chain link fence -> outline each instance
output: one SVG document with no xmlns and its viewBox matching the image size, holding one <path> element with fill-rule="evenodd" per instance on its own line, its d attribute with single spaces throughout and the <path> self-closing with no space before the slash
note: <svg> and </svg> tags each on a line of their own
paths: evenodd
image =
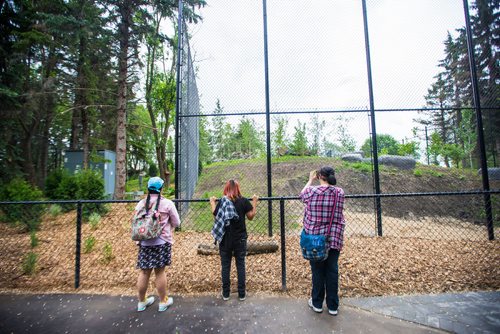
<svg viewBox="0 0 500 334">
<path fill-rule="evenodd" d="M 485 289 L 492 290 L 500 288 L 499 272 L 500 248 L 498 241 L 488 241 L 487 229 L 484 224 L 483 193 L 464 193 L 443 194 L 381 195 L 384 207 L 402 207 L 399 212 L 385 213 L 383 223 L 383 237 L 378 237 L 378 225 L 372 209 L 374 195 L 347 195 L 345 209 L 346 227 L 344 249 L 340 258 L 340 290 L 342 296 L 368 296 L 394 294 L 429 293 Z M 80 291 L 98 293 L 135 294 L 137 247 L 130 237 L 130 221 L 136 202 L 130 201 L 79 202 L 0 203 L 0 290 L 39 291 L 74 291 L 76 285 Z M 247 223 L 249 251 L 246 262 L 247 288 L 250 294 L 286 292 L 294 296 L 308 296 L 311 282 L 309 264 L 300 256 L 299 239 L 302 224 L 303 206 L 296 197 L 262 198 L 258 204 L 256 217 Z M 220 290 L 220 259 L 210 234 L 213 220 L 208 200 L 192 200 L 181 226 L 174 236 L 172 264 L 166 271 L 169 294 L 218 294 Z M 105 205 L 106 213 L 101 216 L 92 214 L 87 218 L 82 214 L 86 206 Z M 496 222 L 500 213 L 500 192 L 491 193 Z M 267 210 L 269 201 L 273 210 L 272 233 L 270 237 Z M 30 232 L 25 222 L 33 221 L 34 214 L 38 222 L 37 230 Z M 231 270 L 232 288 L 236 292 L 236 271 L 233 263 Z M 498 233 L 500 225 L 496 224 L 494 232 Z M 446 206 L 454 203 L 455 211 Z"/>
<path fill-rule="evenodd" d="M 187 33 L 186 25 L 184 22 L 180 41 L 181 48 L 180 63 L 180 101 L 178 109 L 179 131 L 176 136 L 178 142 L 176 152 L 184 152 L 178 156 L 178 166 L 176 166 L 176 184 L 177 188 L 176 197 L 180 199 L 192 199 L 198 179 L 199 169 L 199 118 L 191 115 L 198 115 L 200 111 L 199 98 L 199 93 L 197 88 L 192 56 Z M 179 206 L 180 215 L 183 216 L 188 208 L 187 202 Z"/>
<path fill-rule="evenodd" d="M 366 1 L 372 61 L 370 74 L 367 69 L 362 3 L 320 0 L 268 1 L 265 14 L 260 3 L 222 0 L 203 8 L 204 24 L 182 27 L 181 45 L 176 174 L 177 195 L 182 224 L 174 237 L 172 265 L 166 270 L 169 294 L 220 293 L 220 260 L 210 235 L 213 219 L 207 198 L 221 195 L 224 184 L 230 177 L 239 180 L 243 194 L 249 198 L 255 193 L 261 197 L 254 220 L 247 222 L 250 252 L 246 262 L 248 294 L 286 292 L 295 296 L 308 296 L 311 283 L 309 264 L 300 256 L 299 239 L 304 208 L 297 197 L 307 180 L 309 171 L 328 164 L 335 168 L 339 186 L 347 193 L 345 244 L 340 260 L 340 290 L 342 297 L 500 289 L 500 246 L 486 228 L 487 211 L 493 212 L 492 230 L 498 237 L 500 208 L 500 191 L 482 192 L 481 175 L 475 170 L 433 166 L 432 133 L 436 132 L 448 141 L 458 135 L 459 110 L 474 110 L 467 106 L 439 105 L 431 93 L 437 69 L 443 64 L 446 34 L 464 26 L 462 1 L 394 1 Z M 130 240 L 129 223 L 136 201 L 69 202 L 0 203 L 0 289 L 29 291 L 80 291 L 135 294 L 137 246 Z M 419 145 L 419 156 L 410 168 L 402 168 L 385 159 L 373 160 L 371 137 L 382 134 L 390 135 L 401 145 L 414 141 Z M 490 165 L 496 166 L 498 133 L 491 131 L 498 115 L 498 85 L 480 91 L 485 105 L 485 141 Z M 465 156 L 439 160 L 442 166 L 478 161 L 479 149 L 473 149 Z M 454 121 L 440 129 L 412 121 L 428 115 Z M 463 64 L 450 70 L 451 77 L 471 78 L 467 67 Z M 471 97 L 471 83 L 465 80 L 464 87 L 457 87 L 459 95 Z M 95 204 L 106 206 L 103 215 L 93 214 Z M 234 264 L 231 270 L 232 290 L 237 290 Z M 491 189 L 500 189 L 499 180 L 491 180 Z M 368 90 L 368 77 L 373 75 L 372 91 Z M 374 193 L 378 181 L 381 194 Z M 374 173 L 377 161 L 380 175 Z M 382 214 L 376 214 L 379 201 Z"/>
</svg>

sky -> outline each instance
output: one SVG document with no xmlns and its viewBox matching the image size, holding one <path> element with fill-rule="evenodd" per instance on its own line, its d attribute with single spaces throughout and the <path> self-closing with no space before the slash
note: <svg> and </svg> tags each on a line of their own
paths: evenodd
<svg viewBox="0 0 500 334">
<path fill-rule="evenodd" d="M 364 110 L 369 108 L 367 69 L 361 0 L 267 0 L 267 12 L 269 63 L 269 91 L 271 112 L 329 110 Z M 463 4 L 461 0 L 367 0 L 367 6 L 375 109 L 422 108 L 425 104 L 424 97 L 439 70 L 438 63 L 444 56 L 444 42 L 449 32 L 456 37 L 456 29 L 464 26 Z M 200 11 L 204 21 L 196 25 L 190 25 L 189 31 L 192 36 L 190 43 L 197 70 L 197 83 L 203 113 L 212 113 L 218 98 L 226 112 L 265 111 L 263 12 L 262 0 L 212 0 Z M 398 140 L 411 137 L 411 128 L 417 125 L 412 120 L 418 116 L 416 112 L 376 113 L 376 132 L 390 134 Z M 360 145 L 370 134 L 367 112 L 349 114 L 349 132 Z M 311 113 L 287 116 L 291 133 L 298 120 L 311 124 Z M 321 114 L 320 118 L 326 121 L 325 131 L 335 137 L 335 115 Z M 263 125 L 264 116 L 255 116 L 256 123 Z"/>
</svg>

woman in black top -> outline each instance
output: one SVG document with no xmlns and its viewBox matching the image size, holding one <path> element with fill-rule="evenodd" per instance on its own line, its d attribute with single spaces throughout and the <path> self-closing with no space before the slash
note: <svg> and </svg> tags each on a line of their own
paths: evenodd
<svg viewBox="0 0 500 334">
<path fill-rule="evenodd" d="M 228 180 L 225 186 L 223 193 L 233 204 L 238 217 L 231 220 L 229 225 L 224 227 L 224 234 L 219 246 L 219 251 L 221 259 L 222 293 L 223 300 L 228 300 L 230 295 L 230 273 L 231 261 L 234 253 L 237 268 L 238 286 L 238 292 L 239 300 L 245 300 L 246 296 L 245 258 L 247 251 L 247 234 L 245 221 L 245 217 L 252 221 L 256 213 L 256 208 L 258 196 L 254 194 L 252 198 L 252 203 L 246 198 L 241 195 L 239 184 L 236 180 Z M 216 217 L 221 204 L 220 200 L 216 206 L 217 198 L 213 196 L 210 199 L 211 211 Z"/>
</svg>

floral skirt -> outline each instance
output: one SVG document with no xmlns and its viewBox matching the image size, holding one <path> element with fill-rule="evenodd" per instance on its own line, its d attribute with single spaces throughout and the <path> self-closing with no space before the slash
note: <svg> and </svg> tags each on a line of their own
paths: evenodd
<svg viewBox="0 0 500 334">
<path fill-rule="evenodd" d="M 147 269 L 160 268 L 171 265 L 171 244 L 168 242 L 162 245 L 152 246 L 140 246 L 138 256 L 137 264 L 136 269 Z"/>
</svg>

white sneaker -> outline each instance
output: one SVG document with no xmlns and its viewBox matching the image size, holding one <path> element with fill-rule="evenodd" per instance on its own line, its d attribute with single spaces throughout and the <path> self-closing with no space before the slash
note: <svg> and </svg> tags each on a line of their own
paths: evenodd
<svg viewBox="0 0 500 334">
<path fill-rule="evenodd" d="M 329 308 L 328 312 L 331 316 L 332 315 L 336 316 L 338 314 L 338 310 L 330 310 Z"/>
<path fill-rule="evenodd" d="M 323 309 L 322 308 L 318 308 L 314 307 L 312 300 L 312 298 L 310 298 L 308 302 L 309 307 L 315 312 L 318 313 L 322 313 Z"/>
<path fill-rule="evenodd" d="M 153 296 L 151 296 L 144 299 L 146 300 L 142 302 L 138 302 L 137 309 L 138 312 L 142 312 L 143 311 L 149 306 L 154 303 L 155 299 Z"/>
<path fill-rule="evenodd" d="M 173 303 L 173 298 L 169 296 L 166 302 L 167 303 L 159 303 L 159 307 L 158 311 L 161 312 L 163 312 L 167 310 L 169 306 L 171 306 Z"/>
</svg>

